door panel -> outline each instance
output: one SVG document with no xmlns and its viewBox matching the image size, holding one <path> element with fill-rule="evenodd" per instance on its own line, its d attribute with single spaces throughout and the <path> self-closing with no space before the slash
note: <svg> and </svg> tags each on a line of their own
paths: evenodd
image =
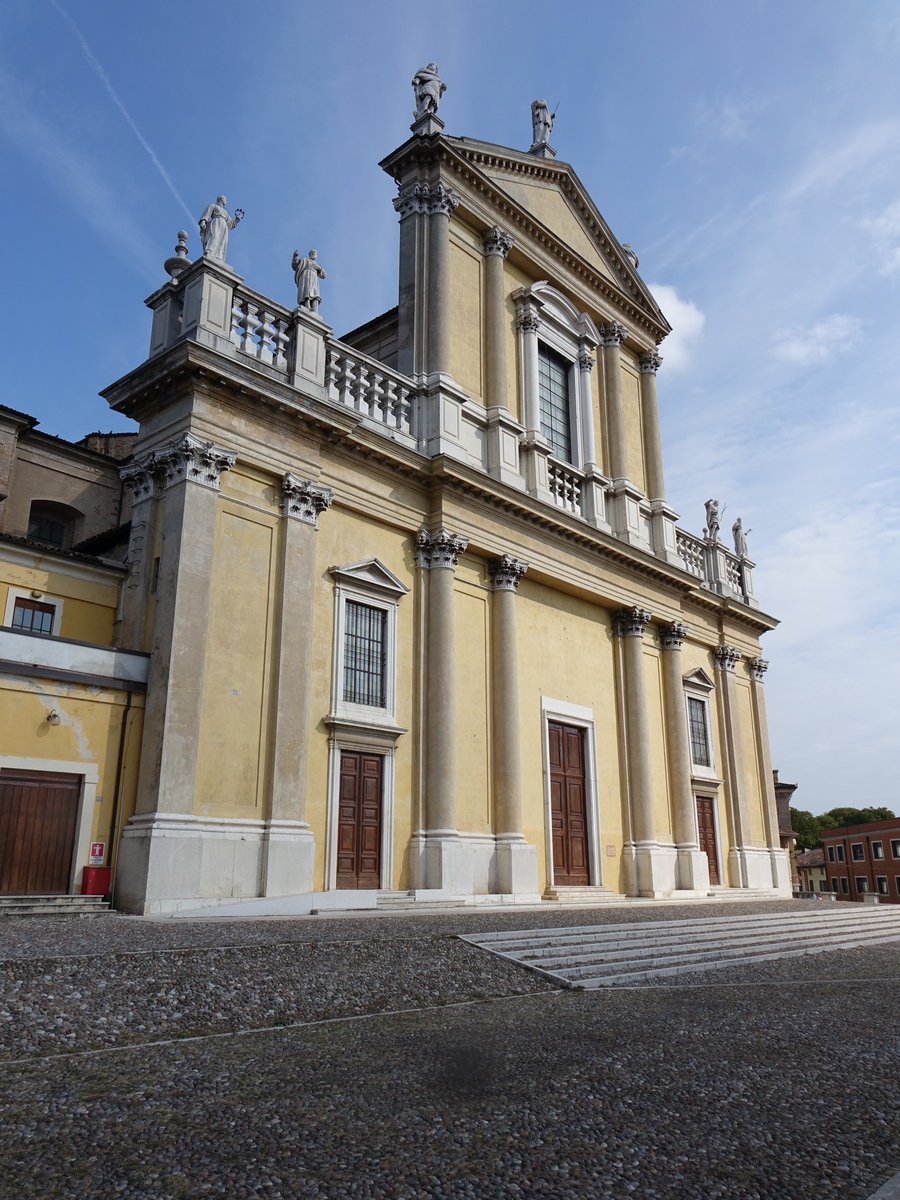
<svg viewBox="0 0 900 1200">
<path fill-rule="evenodd" d="M 338 821 L 336 884 L 338 888 L 378 888 L 380 884 L 381 816 L 383 788 L 383 756 L 341 751 Z"/>
<path fill-rule="evenodd" d="M 554 883 L 564 886 L 584 886 L 590 884 L 583 743 L 583 729 L 549 721 L 548 728 L 550 778 L 551 824 L 553 851 Z"/>
<path fill-rule="evenodd" d="M 716 885 L 720 883 L 717 854 L 713 808 L 713 800 L 709 797 L 696 797 L 698 823 L 699 847 L 708 857 L 710 883 Z"/>
<path fill-rule="evenodd" d="M 0 894 L 15 895 L 66 894 L 69 889 L 82 778 L 77 775 L 5 770 L 0 773 Z"/>
</svg>

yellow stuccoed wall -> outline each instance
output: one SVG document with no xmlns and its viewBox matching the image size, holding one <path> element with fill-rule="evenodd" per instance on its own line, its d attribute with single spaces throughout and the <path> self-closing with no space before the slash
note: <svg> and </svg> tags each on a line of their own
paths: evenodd
<svg viewBox="0 0 900 1200">
<path fill-rule="evenodd" d="M 745 673 L 741 672 L 742 664 L 738 664 L 736 675 L 739 723 L 742 752 L 742 764 L 743 782 L 749 827 L 748 831 L 751 844 L 760 847 L 766 846 L 765 830 L 762 805 L 763 800 L 756 744 L 750 685 Z"/>
<path fill-rule="evenodd" d="M 614 890 L 623 890 L 621 794 L 617 733 L 613 641 L 609 615 L 602 609 L 524 578 L 516 602 L 523 809 L 523 830 L 526 840 L 537 846 L 540 890 L 547 886 L 544 771 L 542 737 L 542 696 L 592 709 L 595 729 L 602 883 Z M 606 857 L 606 845 L 615 845 L 616 857 Z"/>
<path fill-rule="evenodd" d="M 484 388 L 482 371 L 483 337 L 482 311 L 483 307 L 483 262 L 481 250 L 472 231 L 455 220 L 451 226 L 450 249 L 450 339 L 451 373 L 458 384 L 476 401 L 482 402 Z"/>
<path fill-rule="evenodd" d="M 643 436 L 640 397 L 639 375 L 627 356 L 623 355 L 621 371 L 622 392 L 625 422 L 627 462 L 628 477 L 643 491 L 645 485 L 645 478 L 643 448 Z"/>
<path fill-rule="evenodd" d="M 669 797 L 668 765 L 666 755 L 666 741 L 660 655 L 655 646 L 649 645 L 645 634 L 643 657 L 650 750 L 654 824 L 657 838 L 667 839 L 671 838 L 672 827 Z"/>
<path fill-rule="evenodd" d="M 490 742 L 490 593 L 485 585 L 480 564 L 464 556 L 455 572 L 454 615 L 456 709 L 457 820 L 460 832 L 490 833 L 492 829 Z"/>
<path fill-rule="evenodd" d="M 29 569 L 5 561 L 0 566 L 4 577 L 0 582 L 0 620 L 5 612 L 9 588 L 42 592 L 41 599 L 49 603 L 59 599 L 63 601 L 60 628 L 57 636 L 106 645 L 112 644 L 118 600 L 118 583 L 94 582 L 71 577 L 54 571 L 49 567 Z"/>
</svg>

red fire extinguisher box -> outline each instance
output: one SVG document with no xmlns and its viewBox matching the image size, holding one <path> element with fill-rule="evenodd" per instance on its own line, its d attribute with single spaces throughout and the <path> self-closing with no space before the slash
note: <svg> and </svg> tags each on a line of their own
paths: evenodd
<svg viewBox="0 0 900 1200">
<path fill-rule="evenodd" d="M 98 895 L 103 896 L 109 894 L 111 870 L 109 866 L 87 866 L 83 867 L 81 894 L 86 895 Z"/>
</svg>

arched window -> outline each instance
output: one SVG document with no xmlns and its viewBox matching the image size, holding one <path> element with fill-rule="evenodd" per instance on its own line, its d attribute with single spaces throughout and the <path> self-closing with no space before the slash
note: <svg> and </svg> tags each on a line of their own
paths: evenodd
<svg viewBox="0 0 900 1200">
<path fill-rule="evenodd" d="M 77 522 L 81 519 L 82 515 L 77 509 L 57 502 L 45 500 L 35 500 L 31 504 L 27 535 L 29 539 L 40 542 L 58 549 L 67 549 L 73 544 Z"/>
</svg>

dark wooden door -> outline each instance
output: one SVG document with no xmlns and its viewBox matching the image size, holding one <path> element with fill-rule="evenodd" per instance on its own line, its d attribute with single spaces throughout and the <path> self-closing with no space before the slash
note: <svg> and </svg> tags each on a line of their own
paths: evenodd
<svg viewBox="0 0 900 1200">
<path fill-rule="evenodd" d="M 589 866 L 583 743 L 583 729 L 553 722 L 549 722 L 549 739 L 550 779 L 554 883 L 565 886 L 589 885 Z"/>
<path fill-rule="evenodd" d="M 337 869 L 336 884 L 338 888 L 378 888 L 380 884 L 380 861 L 383 776 L 383 756 L 351 752 L 341 752 L 337 850 Z"/>
<path fill-rule="evenodd" d="M 69 888 L 81 783 L 79 775 L 3 770 L 0 774 L 0 894 L 15 895 L 66 894 Z"/>
<path fill-rule="evenodd" d="M 696 797 L 698 823 L 699 843 L 701 851 L 705 852 L 708 858 L 710 883 L 718 885 L 720 881 L 717 856 L 713 810 L 713 799 L 709 797 Z"/>
</svg>

